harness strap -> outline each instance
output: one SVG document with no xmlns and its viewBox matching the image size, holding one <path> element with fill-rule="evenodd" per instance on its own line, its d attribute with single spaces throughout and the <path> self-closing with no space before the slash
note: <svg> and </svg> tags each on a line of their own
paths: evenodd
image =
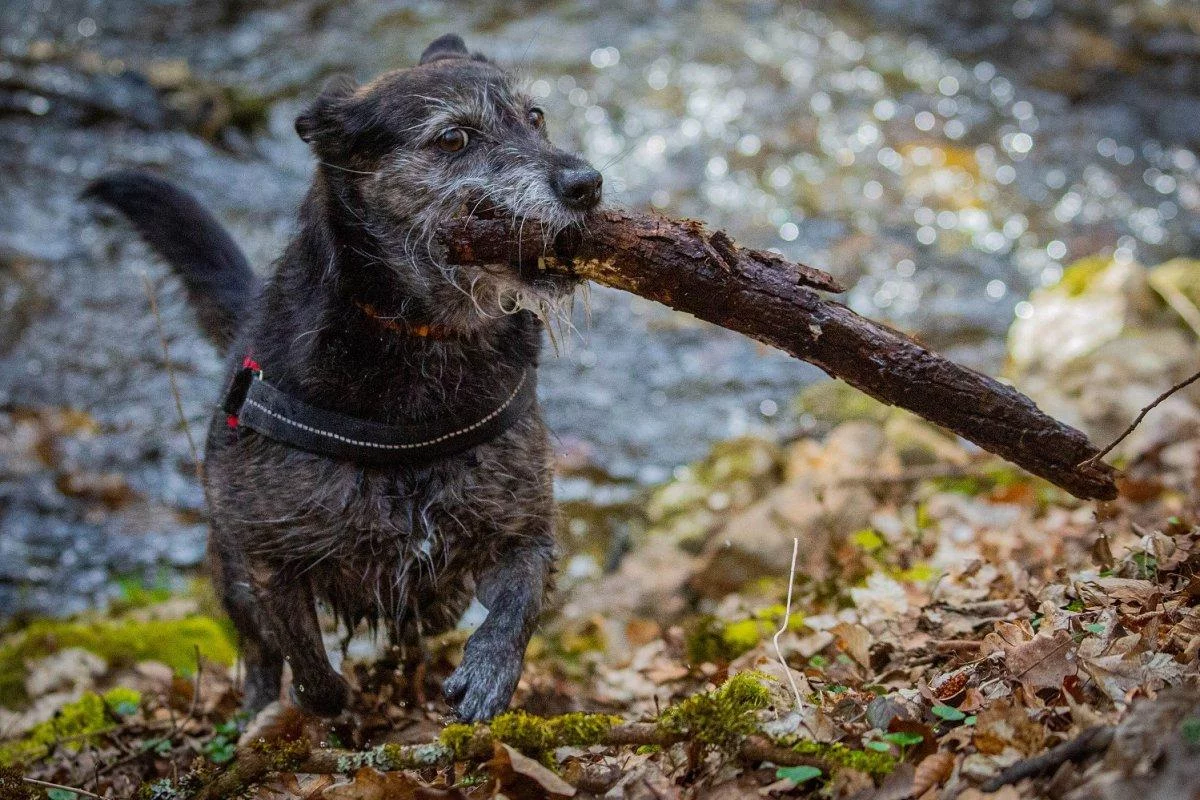
<svg viewBox="0 0 1200 800">
<path fill-rule="evenodd" d="M 303 450 L 338 459 L 373 464 L 423 463 L 457 454 L 495 438 L 516 422 L 536 402 L 536 370 L 522 370 L 514 386 L 498 406 L 485 415 L 470 421 L 446 419 L 418 425 L 388 425 L 310 406 L 264 380 L 259 366 L 248 359 L 235 375 L 222 405 L 230 427 L 246 427 L 270 438 Z"/>
</svg>

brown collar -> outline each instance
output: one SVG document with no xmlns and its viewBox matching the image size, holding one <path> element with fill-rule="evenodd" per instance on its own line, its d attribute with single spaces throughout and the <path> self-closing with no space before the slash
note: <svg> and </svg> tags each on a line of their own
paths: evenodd
<svg viewBox="0 0 1200 800">
<path fill-rule="evenodd" d="M 415 323 L 393 317 L 384 316 L 370 303 L 355 301 L 355 305 L 368 317 L 380 326 L 388 330 L 412 336 L 437 340 L 443 340 L 456 338 L 458 333 L 449 328 L 440 325 L 424 323 Z"/>
</svg>

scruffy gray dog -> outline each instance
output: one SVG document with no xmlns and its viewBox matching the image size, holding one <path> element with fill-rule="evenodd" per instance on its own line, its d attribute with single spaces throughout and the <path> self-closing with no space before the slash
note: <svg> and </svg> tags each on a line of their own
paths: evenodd
<svg viewBox="0 0 1200 800">
<path fill-rule="evenodd" d="M 509 74 L 448 35 L 430 44 L 416 67 L 390 72 L 361 87 L 345 80 L 332 82 L 295 124 L 320 163 L 300 211 L 298 233 L 263 286 L 226 232 L 192 197 L 156 177 L 130 172 L 109 175 L 90 186 L 88 194 L 120 210 L 182 279 L 208 336 L 229 352 L 231 377 L 208 434 L 204 475 L 212 525 L 210 552 L 220 595 L 243 640 L 247 708 L 256 711 L 280 696 L 283 662 L 290 664 L 298 704 L 320 715 L 337 715 L 348 702 L 348 686 L 328 662 L 318 624 L 316 600 L 324 600 L 350 629 L 365 619 L 386 629 L 393 642 L 404 643 L 453 627 L 474 595 L 490 612 L 467 642 L 461 664 L 444 683 L 444 694 L 463 720 L 488 719 L 507 707 L 521 672 L 524 652 L 552 579 L 554 555 L 552 477 L 547 433 L 533 393 L 544 318 L 571 293 L 574 283 L 509 267 L 457 267 L 440 263 L 434 235 L 439 222 L 484 206 L 515 221 L 538 218 L 549 234 L 583 223 L 600 201 L 601 176 L 584 161 L 549 144 L 542 111 L 516 89 Z"/>
</svg>

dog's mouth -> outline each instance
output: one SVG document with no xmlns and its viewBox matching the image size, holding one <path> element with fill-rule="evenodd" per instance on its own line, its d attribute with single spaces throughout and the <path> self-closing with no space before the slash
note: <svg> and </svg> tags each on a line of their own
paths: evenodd
<svg viewBox="0 0 1200 800">
<path fill-rule="evenodd" d="M 565 294 L 574 289 L 581 281 L 573 272 L 572 264 L 586 234 L 585 215 L 581 215 L 580 220 L 555 232 L 547 231 L 543 237 L 543 246 L 540 252 L 531 253 L 529 257 L 520 257 L 515 264 L 521 280 L 532 287 L 556 294 Z"/>
<path fill-rule="evenodd" d="M 518 217 L 509 209 L 499 204 L 480 204 L 470 209 L 469 214 L 473 217 L 504 222 L 513 241 L 508 248 L 507 264 L 494 264 L 488 271 L 496 275 L 515 276 L 524 285 L 533 290 L 553 296 L 559 296 L 571 292 L 581 281 L 572 274 L 571 265 L 586 234 L 587 222 L 593 213 L 564 209 L 564 213 L 556 219 L 547 221 L 532 217 Z"/>
</svg>

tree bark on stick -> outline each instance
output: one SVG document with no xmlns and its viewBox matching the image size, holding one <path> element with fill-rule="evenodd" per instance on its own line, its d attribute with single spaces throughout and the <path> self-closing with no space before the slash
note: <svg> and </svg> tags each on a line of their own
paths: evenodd
<svg viewBox="0 0 1200 800">
<path fill-rule="evenodd" d="M 1084 499 L 1111 499 L 1116 496 L 1115 471 L 1104 462 L 1084 463 L 1098 452 L 1083 433 L 1045 414 L 1027 396 L 987 376 L 943 358 L 902 333 L 861 316 L 814 290 L 843 291 L 835 279 L 822 271 L 790 262 L 774 253 L 739 247 L 723 232 L 710 232 L 700 223 L 610 209 L 589 220 L 585 234 L 569 231 L 547 245 L 537 224 L 527 223 L 516 229 L 508 219 L 464 215 L 442 227 L 440 238 L 450 264 L 512 264 L 527 272 L 535 270 L 583 278 L 637 294 L 766 343 L 814 365 L 885 403 L 908 409 Z"/>
</svg>

